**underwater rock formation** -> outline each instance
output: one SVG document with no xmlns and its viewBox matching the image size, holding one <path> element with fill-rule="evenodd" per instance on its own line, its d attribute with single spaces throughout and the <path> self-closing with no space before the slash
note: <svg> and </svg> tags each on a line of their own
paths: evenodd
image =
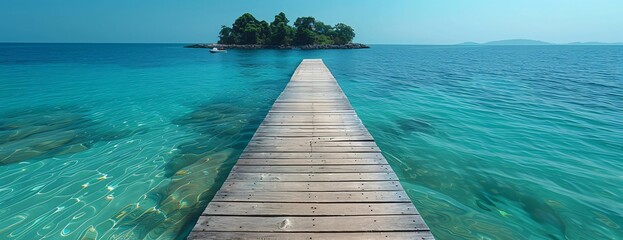
<svg viewBox="0 0 623 240">
<path fill-rule="evenodd" d="M 167 185 L 155 189 L 146 195 L 145 204 L 140 204 L 154 207 L 140 207 L 132 206 L 114 215 L 124 216 L 118 219 L 113 219 L 122 230 L 124 237 L 137 239 L 162 237 L 173 239 L 181 239 L 194 227 L 194 222 L 220 187 L 219 182 L 223 182 L 228 175 L 236 160 L 250 139 L 263 118 L 264 113 L 254 108 L 232 106 L 226 99 L 213 101 L 197 106 L 193 111 L 171 122 L 175 124 L 187 128 L 198 135 L 191 141 L 184 142 L 177 146 L 170 160 L 164 165 L 165 177 L 170 179 Z M 186 225 L 176 224 L 184 221 Z M 171 229 L 172 225 L 180 229 Z"/>
<path fill-rule="evenodd" d="M 0 166 L 24 161 L 40 159 L 81 152 L 87 150 L 95 143 L 118 140 L 147 130 L 139 129 L 111 130 L 104 124 L 90 119 L 86 111 L 77 107 L 39 107 L 26 110 L 7 112 L 0 114 Z"/>
</svg>

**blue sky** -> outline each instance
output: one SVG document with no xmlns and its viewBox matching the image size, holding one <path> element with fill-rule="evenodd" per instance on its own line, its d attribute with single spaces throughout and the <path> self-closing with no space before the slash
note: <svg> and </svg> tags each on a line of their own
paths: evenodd
<svg viewBox="0 0 623 240">
<path fill-rule="evenodd" d="M 469 41 L 483 42 L 504 39 L 527 38 L 559 43 L 582 41 L 623 42 L 623 0 L 518 0 L 514 1 L 488 0 L 318 0 L 311 1 L 245 0 L 210 1 L 202 0 L 0 0 L 0 42 L 160 42 L 187 43 L 216 41 L 220 25 L 232 23 L 236 17 L 245 12 L 250 12 L 258 18 L 272 21 L 274 15 L 283 10 L 292 21 L 299 16 L 313 16 L 317 19 L 332 24 L 343 22 L 349 24 L 356 30 L 355 42 L 398 44 L 451 44 Z"/>
</svg>

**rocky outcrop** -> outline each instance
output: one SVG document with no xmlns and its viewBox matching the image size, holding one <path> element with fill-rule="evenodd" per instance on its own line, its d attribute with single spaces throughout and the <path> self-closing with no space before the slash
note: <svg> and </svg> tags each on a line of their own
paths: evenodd
<svg viewBox="0 0 623 240">
<path fill-rule="evenodd" d="M 185 46 L 187 48 L 206 48 L 213 49 L 211 48 L 228 49 L 249 49 L 247 50 L 256 49 L 295 49 L 308 50 L 331 49 L 357 49 L 370 48 L 367 45 L 359 43 L 348 43 L 350 44 L 336 45 L 304 45 L 300 46 L 278 45 L 265 45 L 253 44 L 247 45 L 225 44 L 196 44 Z"/>
<path fill-rule="evenodd" d="M 307 45 L 299 46 L 297 47 L 303 50 L 308 50 L 327 49 L 358 49 L 369 48 L 369 46 L 359 43 L 348 43 L 350 44 L 336 45 Z"/>
</svg>

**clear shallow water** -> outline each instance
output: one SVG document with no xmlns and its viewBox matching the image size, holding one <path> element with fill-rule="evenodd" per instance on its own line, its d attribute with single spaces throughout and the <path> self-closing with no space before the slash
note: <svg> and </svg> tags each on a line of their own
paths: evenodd
<svg viewBox="0 0 623 240">
<path fill-rule="evenodd" d="M 376 46 L 367 50 L 345 51 L 231 51 L 227 54 L 210 54 L 204 50 L 182 48 L 178 45 L 0 44 L 0 239 L 18 239 L 47 237 L 56 239 L 97 238 L 183 238 L 221 183 L 302 58 L 323 58 L 340 83 L 362 119 L 375 138 L 433 232 L 440 239 L 466 238 L 517 239 L 623 239 L 623 63 L 623 47 L 550 46 L 546 47 L 397 46 Z"/>
</svg>

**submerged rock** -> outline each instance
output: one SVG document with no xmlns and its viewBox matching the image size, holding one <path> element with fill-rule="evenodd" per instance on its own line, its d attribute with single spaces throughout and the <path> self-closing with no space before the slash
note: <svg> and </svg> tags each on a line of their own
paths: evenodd
<svg viewBox="0 0 623 240">
<path fill-rule="evenodd" d="M 104 125 L 89 118 L 87 112 L 77 107 L 41 107 L 25 110 L 7 112 L 0 114 L 0 166 L 29 160 L 40 159 L 81 152 L 87 150 L 94 144 L 98 142 L 118 140 L 146 130 L 147 129 L 139 129 L 112 131 Z"/>
<path fill-rule="evenodd" d="M 121 230 L 122 234 L 138 239 L 162 237 L 164 233 L 171 239 L 178 238 L 191 230 L 196 220 L 221 185 L 214 183 L 224 181 L 244 147 L 263 118 L 264 113 L 259 111 L 252 105 L 235 106 L 231 104 L 231 100 L 227 98 L 213 100 L 196 106 L 194 110 L 172 121 L 172 123 L 197 134 L 193 139 L 179 144 L 168 161 L 163 166 L 168 183 L 160 186 L 147 193 L 145 198 L 135 207 L 121 210 L 114 215 L 124 215 L 115 221 Z M 189 224 L 178 224 L 183 221 Z"/>
<path fill-rule="evenodd" d="M 153 188 L 135 203 L 117 211 L 112 214 L 115 225 L 118 229 L 115 234 L 125 239 L 153 239 L 151 238 L 182 239 L 190 231 L 203 210 L 227 177 L 236 160 L 265 116 L 265 112 L 259 109 L 257 102 L 245 104 L 231 104 L 237 101 L 232 101 L 233 96 L 224 96 L 193 106 L 193 110 L 171 121 L 172 124 L 179 126 L 180 130 L 192 135 L 182 142 L 176 142 L 175 149 L 169 152 L 165 162 L 160 168 L 164 173 L 162 183 Z"/>
<path fill-rule="evenodd" d="M 564 234 L 566 230 L 566 226 L 558 211 L 544 201 L 536 198 L 532 196 L 513 185 L 499 182 L 490 178 L 486 178 L 479 181 L 481 185 L 477 186 L 473 186 L 475 192 L 480 193 L 476 195 L 478 196 L 477 206 L 485 210 L 490 211 L 489 207 L 494 208 L 502 207 L 509 202 L 514 202 L 534 221 L 538 223 L 552 227 Z M 498 209 L 501 215 L 509 215 L 505 211 Z M 494 200 L 497 204 L 493 202 Z"/>
<path fill-rule="evenodd" d="M 396 119 L 396 123 L 401 130 L 406 133 L 417 132 L 423 133 L 430 134 L 435 132 L 435 128 L 430 124 L 424 121 L 416 119 L 411 119 L 401 118 L 397 120 Z"/>
<path fill-rule="evenodd" d="M 328 49 L 359 49 L 370 48 L 369 46 L 359 43 L 348 43 L 350 44 L 336 45 L 315 45 L 317 44 L 311 45 L 307 45 L 299 46 L 300 49 L 305 50 L 309 50 Z"/>
<path fill-rule="evenodd" d="M 165 177 L 171 177 L 184 168 L 199 161 L 209 161 L 209 156 L 224 148 L 242 149 L 244 146 L 239 145 L 237 139 L 244 138 L 249 138 L 253 133 L 254 128 L 261 122 L 262 118 L 252 109 L 232 105 L 227 101 L 218 100 L 197 106 L 195 110 L 171 122 L 174 124 L 187 127 L 200 134 L 200 136 L 192 141 L 181 143 L 177 148 L 176 154 L 166 165 L 166 172 Z"/>
</svg>

